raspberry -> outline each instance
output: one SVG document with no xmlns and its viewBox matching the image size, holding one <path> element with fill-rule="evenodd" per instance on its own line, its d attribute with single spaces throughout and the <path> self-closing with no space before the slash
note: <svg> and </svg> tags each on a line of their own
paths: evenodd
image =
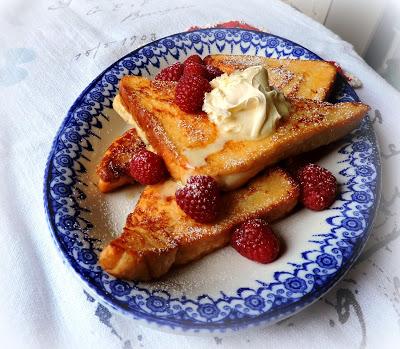
<svg viewBox="0 0 400 349">
<path fill-rule="evenodd" d="M 144 185 L 156 184 L 166 177 L 167 171 L 163 159 L 158 155 L 152 152 L 145 149 L 141 149 L 135 153 L 130 163 L 130 175 L 138 182 Z"/>
<path fill-rule="evenodd" d="M 197 55 L 192 55 L 190 56 L 185 60 L 183 64 L 186 65 L 194 63 L 201 64 L 203 65 L 204 63 L 201 57 Z"/>
<path fill-rule="evenodd" d="M 175 102 L 182 111 L 189 113 L 193 113 L 201 111 L 203 103 L 204 98 L 204 94 L 211 91 L 211 87 L 207 79 L 200 76 L 188 75 L 190 76 L 183 76 L 177 85 L 175 93 Z"/>
<path fill-rule="evenodd" d="M 213 80 L 215 78 L 223 74 L 223 73 L 219 68 L 209 65 L 206 66 L 207 73 L 207 77 L 209 81 Z"/>
<path fill-rule="evenodd" d="M 273 261 L 278 257 L 280 249 L 280 243 L 273 231 L 267 223 L 267 222 L 261 219 L 249 219 L 234 229 L 231 239 L 231 244 L 233 248 L 243 256 L 251 260 L 261 263 L 269 263 Z"/>
<path fill-rule="evenodd" d="M 208 78 L 208 73 L 205 66 L 201 64 L 195 63 L 191 63 L 189 64 L 185 64 L 183 74 L 184 76 L 193 75 L 197 76 L 201 76 L 205 78 Z"/>
<path fill-rule="evenodd" d="M 178 81 L 181 77 L 183 73 L 183 66 L 182 64 L 178 62 L 161 70 L 162 71 L 158 73 L 155 78 L 156 80 L 171 81 Z"/>
<path fill-rule="evenodd" d="M 326 169 L 314 164 L 308 164 L 297 170 L 297 177 L 300 183 L 301 192 L 300 199 L 304 206 L 312 210 L 319 211 L 326 209 L 335 201 L 337 188 L 337 181 L 333 174 Z"/>
<path fill-rule="evenodd" d="M 221 198 L 219 186 L 213 178 L 209 176 L 197 175 L 190 177 L 184 187 L 177 190 L 175 194 L 176 201 L 180 208 L 189 216 L 196 221 L 202 223 L 209 223 L 213 221 L 217 218 L 219 211 L 220 198 Z"/>
</svg>

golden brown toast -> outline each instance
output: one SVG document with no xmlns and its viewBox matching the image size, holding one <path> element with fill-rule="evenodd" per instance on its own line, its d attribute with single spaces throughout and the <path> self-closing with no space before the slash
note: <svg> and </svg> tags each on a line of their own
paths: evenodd
<svg viewBox="0 0 400 349">
<path fill-rule="evenodd" d="M 115 140 L 107 149 L 102 159 L 98 165 L 96 171 L 99 178 L 98 181 L 98 187 L 101 192 L 109 192 L 128 183 L 133 183 L 133 179 L 128 175 L 129 171 L 129 164 L 133 154 L 140 148 L 145 146 L 134 128 L 132 128 L 126 132 L 120 137 Z"/>
<path fill-rule="evenodd" d="M 286 96 L 290 97 L 310 99 L 323 101 L 326 100 L 334 84 L 336 77 L 336 68 L 331 64 L 323 61 L 313 60 L 301 60 L 279 59 L 269 58 L 256 56 L 238 55 L 211 55 L 204 58 L 205 63 L 217 67 L 225 73 L 231 73 L 236 70 L 243 69 L 255 65 L 262 65 L 268 70 L 269 84 L 275 88 L 282 91 Z"/>
<path fill-rule="evenodd" d="M 357 126 L 368 110 L 368 106 L 360 103 L 344 103 L 330 104 L 324 102 L 300 99 L 289 99 L 291 110 L 288 116 L 280 122 L 276 130 L 272 135 L 257 140 L 229 141 L 221 145 L 219 149 L 211 149 L 218 141 L 218 130 L 215 124 L 202 112 L 196 115 L 183 112 L 174 103 L 175 82 L 153 81 L 138 76 L 125 76 L 120 83 L 120 94 L 126 107 L 146 135 L 148 140 L 158 154 L 162 156 L 173 178 L 184 182 L 187 177 L 193 173 L 209 175 L 215 178 L 224 190 L 230 190 L 238 187 L 264 168 L 284 159 L 330 143 L 344 136 Z M 214 151 L 205 158 L 197 156 L 207 148 Z"/>
<path fill-rule="evenodd" d="M 176 183 L 170 180 L 161 184 L 146 187 L 141 196 L 133 212 L 128 216 L 125 227 L 121 236 L 111 242 L 102 252 L 100 256 L 100 263 L 104 270 L 116 277 L 133 280 L 148 280 L 157 278 L 166 273 L 173 265 L 181 265 L 200 258 L 209 253 L 228 244 L 232 228 L 238 224 L 248 219 L 262 217 L 271 222 L 288 214 L 296 204 L 299 194 L 298 186 L 284 170 L 277 168 L 268 170 L 249 182 L 246 186 L 236 191 L 225 193 L 222 199 L 222 211 L 217 221 L 213 224 L 205 224 L 197 223 L 186 215 L 178 206 L 175 200 Z"/>
</svg>

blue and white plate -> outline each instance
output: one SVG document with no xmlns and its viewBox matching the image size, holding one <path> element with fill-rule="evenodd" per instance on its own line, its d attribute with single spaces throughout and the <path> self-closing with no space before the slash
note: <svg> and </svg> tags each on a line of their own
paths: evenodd
<svg viewBox="0 0 400 349">
<path fill-rule="evenodd" d="M 111 194 L 100 194 L 96 187 L 95 167 L 108 145 L 128 127 L 112 110 L 112 101 L 117 92 L 118 83 L 122 76 L 129 74 L 153 76 L 162 68 L 195 53 L 204 56 L 217 53 L 254 55 L 295 59 L 321 59 L 317 55 L 303 47 L 288 40 L 266 33 L 235 29 L 208 29 L 173 35 L 151 43 L 127 55 L 102 72 L 82 93 L 70 109 L 55 138 L 45 171 L 44 201 L 50 228 L 61 255 L 79 276 L 91 294 L 96 294 L 105 305 L 142 322 L 163 329 L 191 332 L 222 332 L 246 328 L 250 326 L 272 324 L 306 307 L 330 289 L 349 269 L 366 243 L 375 213 L 379 196 L 380 164 L 374 132 L 367 116 L 360 127 L 332 148 L 319 162 L 334 173 L 340 184 L 340 194 L 331 209 L 315 213 L 303 208 L 273 226 L 285 242 L 286 248 L 283 254 L 276 262 L 266 265 L 257 264 L 242 257 L 228 246 L 192 264 L 175 270 L 160 281 L 149 283 L 118 280 L 104 272 L 98 264 L 98 257 L 102 247 L 121 232 L 126 217 L 134 206 L 142 187 L 137 184 Z M 341 81 L 336 88 L 332 101 L 358 101 L 357 95 L 346 82 Z"/>
</svg>

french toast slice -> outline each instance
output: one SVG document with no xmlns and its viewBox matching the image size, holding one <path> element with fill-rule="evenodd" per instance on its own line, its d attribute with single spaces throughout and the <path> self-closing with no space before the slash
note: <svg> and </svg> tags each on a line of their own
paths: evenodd
<svg viewBox="0 0 400 349">
<path fill-rule="evenodd" d="M 257 56 L 241 55 L 211 55 L 204 58 L 205 63 L 217 67 L 222 71 L 229 74 L 236 70 L 241 70 L 254 65 L 262 65 L 268 70 L 269 84 L 275 88 L 283 92 L 285 96 L 299 98 L 318 100 L 323 101 L 327 99 L 336 79 L 336 68 L 331 64 L 327 62 L 316 60 L 307 60 L 277 59 Z"/>
<path fill-rule="evenodd" d="M 131 176 L 128 175 L 129 171 L 129 163 L 132 156 L 136 151 L 145 146 L 145 145 L 138 135 L 135 128 L 131 128 L 118 138 L 109 146 L 97 167 L 96 172 L 98 176 L 98 187 L 100 191 L 104 193 L 109 192 L 126 184 L 133 183 L 134 181 Z"/>
<path fill-rule="evenodd" d="M 238 224 L 248 219 L 262 217 L 271 222 L 288 214 L 297 203 L 299 192 L 298 186 L 286 172 L 278 167 L 267 170 L 252 180 L 245 186 L 235 191 L 224 193 L 222 197 L 222 210 L 217 221 L 212 224 L 203 224 L 195 222 L 180 209 L 175 200 L 176 183 L 170 180 L 163 183 L 146 187 L 143 192 L 133 212 L 128 217 L 122 235 L 114 240 L 104 248 L 100 255 L 100 263 L 104 270 L 118 278 L 133 280 L 147 280 L 158 278 L 166 273 L 172 266 L 185 264 L 202 257 L 219 248 L 229 243 L 232 228 Z"/>
<path fill-rule="evenodd" d="M 120 82 L 120 96 L 125 106 L 145 134 L 149 142 L 158 154 L 162 156 L 170 173 L 174 179 L 184 182 L 189 175 L 196 174 L 210 175 L 215 178 L 224 190 L 231 190 L 240 186 L 264 168 L 288 157 L 309 151 L 337 140 L 348 133 L 357 126 L 370 107 L 360 103 L 343 103 L 331 104 L 324 102 L 301 99 L 288 99 L 291 105 L 291 112 L 280 123 L 273 134 L 262 139 L 220 142 L 221 138 L 216 125 L 202 112 L 198 114 L 189 114 L 182 111 L 174 103 L 175 82 L 152 81 L 142 77 L 126 76 Z"/>
</svg>

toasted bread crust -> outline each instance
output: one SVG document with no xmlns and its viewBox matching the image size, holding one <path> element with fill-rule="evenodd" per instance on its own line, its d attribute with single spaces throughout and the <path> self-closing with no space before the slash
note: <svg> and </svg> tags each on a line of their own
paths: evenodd
<svg viewBox="0 0 400 349">
<path fill-rule="evenodd" d="M 219 68 L 224 72 L 229 73 L 239 69 L 244 69 L 250 66 L 257 65 L 262 65 L 266 67 L 268 71 L 270 85 L 277 89 L 282 91 L 287 97 L 302 98 L 323 101 L 327 99 L 336 79 L 336 68 L 331 64 L 327 62 L 315 60 L 301 60 L 279 59 L 269 58 L 257 56 L 236 55 L 211 55 L 204 58 L 205 63 Z"/>
<path fill-rule="evenodd" d="M 193 166 L 185 152 L 189 149 L 201 149 L 216 141 L 218 134 L 217 128 L 204 113 L 194 114 L 183 113 L 173 102 L 176 84 L 172 82 L 152 81 L 139 77 L 124 77 L 120 83 L 120 93 L 123 103 L 135 120 L 156 152 L 162 156 L 173 178 L 183 181 L 191 172 L 211 175 L 221 183 L 225 183 L 228 177 L 247 172 L 250 178 L 262 169 L 290 156 L 311 150 L 340 138 L 355 128 L 369 108 L 361 103 L 331 104 L 319 102 L 327 97 L 335 79 L 336 69 L 326 62 L 278 60 L 258 57 L 256 56 L 207 56 L 205 62 L 228 72 L 257 64 L 266 66 L 269 73 L 270 84 L 290 97 L 309 98 L 316 101 L 309 101 L 291 98 L 291 112 L 289 117 L 282 122 L 272 136 L 256 141 L 234 141 L 226 142 L 223 148 L 207 156 L 205 164 Z M 175 200 L 176 183 L 172 180 L 145 188 L 133 212 L 128 216 L 122 235 L 105 247 L 100 256 L 100 263 L 104 270 L 117 277 L 132 280 L 149 280 L 156 279 L 165 274 L 174 266 L 186 264 L 202 257 L 228 244 L 234 227 L 247 219 L 263 217 L 270 222 L 286 216 L 298 202 L 299 187 L 283 169 L 271 168 L 260 174 L 238 190 L 224 193 L 221 213 L 215 224 L 200 224 L 191 219 L 180 209 Z M 123 170 L 114 173 L 116 154 L 125 153 L 120 150 L 122 141 L 118 140 L 107 151 L 102 165 L 98 169 L 100 190 L 107 191 L 124 184 L 129 178 Z M 117 159 L 121 169 L 127 162 L 127 156 Z"/>
<path fill-rule="evenodd" d="M 111 181 L 105 181 L 99 177 L 97 185 L 99 190 L 103 193 L 107 193 L 115 190 L 125 185 L 134 183 L 134 180 L 129 176 L 125 175 L 121 175 L 121 177 L 115 180 Z"/>
<path fill-rule="evenodd" d="M 309 151 L 332 142 L 342 137 L 356 127 L 369 109 L 366 105 L 359 103 L 342 103 L 332 104 L 317 101 L 298 99 L 289 99 L 291 106 L 291 112 L 279 125 L 272 135 L 258 140 L 236 141 L 228 141 L 222 149 L 207 156 L 204 163 L 200 166 L 193 166 L 187 156 L 188 149 L 200 149 L 214 142 L 218 134 L 216 127 L 208 118 L 205 113 L 189 114 L 182 112 L 174 103 L 174 91 L 176 84 L 172 82 L 163 82 L 151 81 L 140 77 L 128 76 L 122 79 L 120 85 L 120 94 L 126 106 L 146 135 L 153 147 L 164 159 L 170 173 L 177 180 L 183 180 L 191 173 L 207 174 L 214 177 L 224 189 L 230 190 L 235 188 L 226 184 L 227 176 L 248 172 L 253 175 L 264 168 L 274 164 L 283 159 L 304 152 Z"/>
<path fill-rule="evenodd" d="M 271 222 L 288 214 L 297 203 L 299 192 L 298 186 L 284 170 L 276 168 L 267 171 L 254 179 L 244 187 L 236 191 L 224 194 L 221 214 L 215 224 L 200 224 L 189 218 L 176 204 L 174 196 L 174 189 L 176 185 L 172 180 L 161 184 L 146 187 L 139 200 L 135 209 L 129 216 L 121 236 L 110 243 L 102 252 L 100 256 L 100 263 L 105 270 L 114 276 L 126 279 L 147 280 L 157 278 L 166 273 L 174 265 L 182 265 L 198 259 L 211 252 L 226 245 L 229 241 L 232 228 L 247 219 L 259 217 L 263 217 Z"/>
<path fill-rule="evenodd" d="M 124 133 L 121 137 L 117 138 L 107 149 L 102 159 L 98 165 L 96 171 L 99 178 L 98 183 L 98 187 L 101 192 L 109 192 L 128 183 L 133 183 L 133 179 L 129 175 L 129 162 L 135 152 L 139 149 L 145 146 L 134 128 L 132 128 Z"/>
</svg>

